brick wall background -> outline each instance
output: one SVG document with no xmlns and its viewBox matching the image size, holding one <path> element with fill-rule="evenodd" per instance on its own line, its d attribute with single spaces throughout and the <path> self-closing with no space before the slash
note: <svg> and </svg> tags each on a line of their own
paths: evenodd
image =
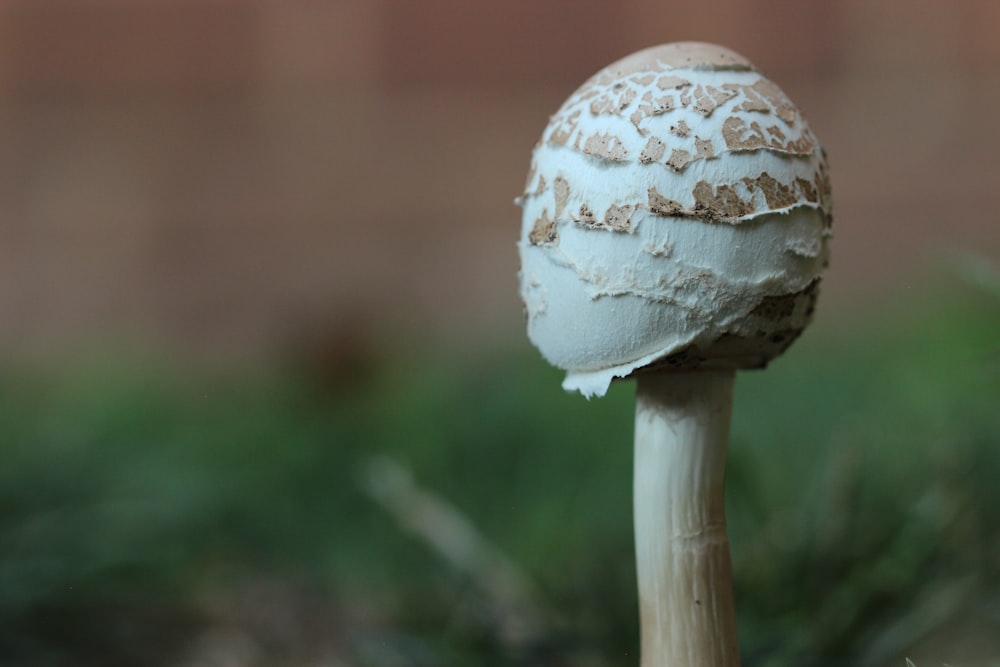
<svg viewBox="0 0 1000 667">
<path fill-rule="evenodd" d="M 219 358 L 263 358 L 301 342 L 370 333 L 487 341 L 521 334 L 515 279 L 518 211 L 511 202 L 522 186 L 530 149 L 550 114 L 584 78 L 609 62 L 646 45 L 683 39 L 716 40 L 747 55 L 800 105 L 831 156 L 837 211 L 834 263 L 826 284 L 825 317 L 916 283 L 928 257 L 953 248 L 1000 256 L 997 179 L 1000 150 L 1000 4 L 989 0 L 878 2 L 859 0 L 682 3 L 647 0 L 369 0 L 240 2 L 235 0 L 25 0 L 0 3 L 0 355 L 41 355 L 122 341 Z"/>
</svg>

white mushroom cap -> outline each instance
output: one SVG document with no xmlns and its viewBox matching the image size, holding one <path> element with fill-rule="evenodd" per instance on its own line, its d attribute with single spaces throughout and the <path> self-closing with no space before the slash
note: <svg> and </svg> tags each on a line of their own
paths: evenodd
<svg viewBox="0 0 1000 667">
<path fill-rule="evenodd" d="M 575 92 L 551 118 L 535 150 L 524 194 L 521 239 L 521 295 L 527 310 L 529 337 L 550 363 L 569 372 L 562 386 L 589 395 L 603 395 L 611 381 L 642 368 L 761 367 L 784 350 L 810 320 L 821 270 L 828 264 L 831 207 L 825 155 L 795 105 L 742 57 L 724 48 L 700 43 L 675 43 L 643 50 L 603 69 Z"/>
</svg>

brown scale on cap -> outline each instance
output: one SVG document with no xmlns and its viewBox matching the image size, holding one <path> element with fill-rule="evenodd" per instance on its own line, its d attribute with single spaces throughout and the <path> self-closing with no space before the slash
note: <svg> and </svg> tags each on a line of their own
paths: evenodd
<svg viewBox="0 0 1000 667">
<path fill-rule="evenodd" d="M 639 158 L 640 162 L 645 164 L 659 161 L 664 155 L 666 146 L 663 141 L 656 137 L 649 137 L 648 141 Z"/>
<path fill-rule="evenodd" d="M 530 243 L 534 245 L 546 245 L 554 243 L 557 237 L 556 224 L 553 220 L 548 217 L 548 210 L 543 210 L 542 214 L 535 222 L 529 236 Z"/>
<path fill-rule="evenodd" d="M 675 171 L 681 171 L 691 162 L 693 157 L 691 153 L 682 149 L 672 149 L 670 157 L 666 162 L 666 165 Z"/>
<path fill-rule="evenodd" d="M 794 188 L 785 185 L 778 181 L 766 172 L 762 172 L 756 179 L 742 178 L 743 183 L 751 190 L 759 189 L 764 195 L 767 206 L 771 209 L 780 209 L 792 206 L 798 202 L 800 198 Z"/>
<path fill-rule="evenodd" d="M 588 137 L 583 149 L 584 153 L 605 159 L 611 161 L 622 161 L 626 159 L 627 153 L 620 140 L 616 136 L 608 134 L 595 134 Z"/>
<path fill-rule="evenodd" d="M 703 139 L 696 136 L 695 141 L 696 152 L 695 159 L 712 159 L 716 157 L 715 151 L 710 139 Z"/>
<path fill-rule="evenodd" d="M 697 217 L 712 220 L 737 220 L 749 214 L 754 212 L 753 202 L 743 199 L 732 185 L 722 184 L 714 186 L 705 181 L 698 181 L 693 190 L 695 204 L 693 217 Z"/>
<path fill-rule="evenodd" d="M 734 151 L 750 151 L 765 149 L 792 155 L 805 156 L 811 155 L 816 150 L 816 143 L 808 133 L 793 141 L 786 138 L 780 127 L 775 125 L 763 126 L 758 121 L 753 121 L 748 126 L 744 119 L 733 116 L 726 119 L 723 125 L 722 133 L 728 149 Z"/>
<path fill-rule="evenodd" d="M 560 220 L 568 200 L 570 190 L 568 182 L 564 177 L 558 175 L 553 182 L 553 190 L 556 204 L 554 218 L 556 220 Z"/>
<path fill-rule="evenodd" d="M 789 185 L 785 185 L 765 171 L 755 178 L 745 177 L 736 183 L 713 185 L 703 180 L 697 182 L 691 191 L 695 204 L 689 208 L 674 200 L 665 197 L 653 188 L 649 188 L 646 208 L 656 216 L 693 218 L 711 222 L 737 223 L 749 215 L 784 210 L 802 203 L 820 204 L 828 220 L 828 203 L 821 199 L 824 175 L 817 172 L 814 183 L 798 177 Z M 753 196 L 758 191 L 763 195 L 766 207 L 762 209 L 756 205 Z M 748 194 L 745 198 L 737 189 L 737 185 L 742 185 Z"/>
</svg>

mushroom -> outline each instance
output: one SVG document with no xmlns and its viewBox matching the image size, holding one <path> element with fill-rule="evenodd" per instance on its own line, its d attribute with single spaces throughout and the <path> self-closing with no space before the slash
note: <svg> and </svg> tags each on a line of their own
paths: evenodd
<svg viewBox="0 0 1000 667">
<path fill-rule="evenodd" d="M 719 46 L 685 41 L 642 50 L 607 67 L 586 81 L 553 115 L 534 151 L 522 205 L 520 292 L 527 314 L 529 338 L 549 362 L 567 372 L 562 387 L 589 397 L 603 395 L 614 378 L 636 377 L 634 514 L 643 666 L 731 667 L 739 662 L 723 496 L 724 471 L 735 370 L 763 367 L 792 343 L 812 317 L 821 273 L 828 263 L 831 205 L 826 156 L 802 116 L 781 90 L 738 54 Z"/>
</svg>

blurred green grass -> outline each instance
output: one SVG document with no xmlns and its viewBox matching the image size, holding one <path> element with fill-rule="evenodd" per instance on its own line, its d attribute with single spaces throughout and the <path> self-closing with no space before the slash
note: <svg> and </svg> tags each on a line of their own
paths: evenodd
<svg viewBox="0 0 1000 667">
<path fill-rule="evenodd" d="M 333 378 L 318 367 L 265 375 L 203 375 L 117 359 L 56 369 L 7 365 L 0 388 L 0 663 L 26 665 L 348 664 L 353 665 L 635 665 L 637 624 L 631 527 L 631 443 L 633 387 L 617 384 L 605 399 L 588 402 L 559 390 L 560 376 L 525 346 L 486 354 L 371 355 Z M 743 373 L 738 380 L 726 492 L 744 661 L 748 667 L 902 664 L 904 654 L 925 665 L 1000 656 L 1000 512 L 1000 296 L 987 290 L 951 285 L 845 324 L 823 320 L 766 372 Z M 506 610 L 474 576 L 456 568 L 365 492 L 365 468 L 373 456 L 387 457 L 412 473 L 416 482 L 465 517 L 534 584 L 532 628 L 517 638 L 504 633 Z M 243 655 L 237 663 L 210 661 L 206 640 L 221 637 L 214 650 Z"/>
</svg>

